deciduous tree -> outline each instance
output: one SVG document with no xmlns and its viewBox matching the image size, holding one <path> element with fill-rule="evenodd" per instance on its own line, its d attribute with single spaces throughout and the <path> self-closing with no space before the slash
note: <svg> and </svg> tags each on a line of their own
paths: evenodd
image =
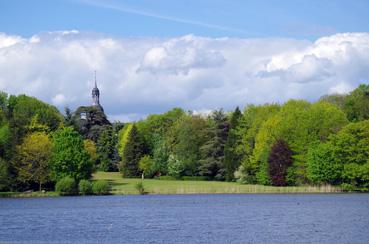
<svg viewBox="0 0 369 244">
<path fill-rule="evenodd" d="M 36 132 L 26 136 L 23 141 L 21 145 L 17 146 L 17 153 L 15 165 L 17 170 L 19 180 L 25 183 L 30 183 L 35 182 L 39 184 L 39 189 L 41 192 L 42 184 L 46 183 L 49 179 L 49 163 L 51 158 L 53 145 L 47 134 L 43 132 Z"/>
<path fill-rule="evenodd" d="M 60 129 L 53 134 L 53 154 L 50 166 L 51 176 L 54 181 L 58 181 L 63 178 L 69 176 L 73 178 L 77 181 L 84 179 L 90 179 L 93 168 L 93 165 L 90 157 L 88 153 L 85 149 L 83 139 L 73 128 L 69 127 L 65 127 Z"/>
</svg>

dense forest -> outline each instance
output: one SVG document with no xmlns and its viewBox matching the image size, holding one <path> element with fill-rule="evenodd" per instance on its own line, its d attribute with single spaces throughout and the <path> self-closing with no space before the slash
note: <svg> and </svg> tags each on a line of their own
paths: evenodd
<svg viewBox="0 0 369 244">
<path fill-rule="evenodd" d="M 212 111 L 211 115 L 201 115 L 175 108 L 163 114 L 156 114 L 134 123 L 110 123 L 103 112 L 91 107 L 82 107 L 72 113 L 68 108 L 63 115 L 54 107 L 27 95 L 15 96 L 0 92 L 0 191 L 19 191 L 44 189 L 52 190 L 57 182 L 66 181 L 66 177 L 78 182 L 86 182 L 94 171 L 120 171 L 123 177 L 139 177 L 143 174 L 147 178 L 169 178 L 195 180 L 236 181 L 247 184 L 258 184 L 279 186 L 336 184 L 347 190 L 369 191 L 369 85 L 361 85 L 350 93 L 345 95 L 324 95 L 319 101 L 312 103 L 302 100 L 290 100 L 283 104 L 248 105 L 242 111 L 237 107 L 234 111 L 226 112 L 221 109 Z"/>
</svg>

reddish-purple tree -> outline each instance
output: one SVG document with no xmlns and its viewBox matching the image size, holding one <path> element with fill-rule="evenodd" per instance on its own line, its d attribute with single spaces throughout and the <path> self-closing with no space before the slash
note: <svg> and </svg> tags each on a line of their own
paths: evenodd
<svg viewBox="0 0 369 244">
<path fill-rule="evenodd" d="M 270 152 L 268 161 L 269 163 L 269 174 L 272 185 L 277 186 L 286 186 L 287 184 L 286 177 L 287 173 L 287 169 L 291 166 L 293 161 L 292 156 L 292 152 L 288 145 L 284 140 L 280 139 L 273 144 L 273 145 Z"/>
</svg>

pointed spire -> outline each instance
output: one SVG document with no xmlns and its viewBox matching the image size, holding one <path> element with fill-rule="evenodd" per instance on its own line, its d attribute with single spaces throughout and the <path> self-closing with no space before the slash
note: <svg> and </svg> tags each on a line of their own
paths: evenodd
<svg viewBox="0 0 369 244">
<path fill-rule="evenodd" d="M 95 88 L 97 88 L 96 75 L 96 69 L 94 72 L 95 84 Z"/>
</svg>

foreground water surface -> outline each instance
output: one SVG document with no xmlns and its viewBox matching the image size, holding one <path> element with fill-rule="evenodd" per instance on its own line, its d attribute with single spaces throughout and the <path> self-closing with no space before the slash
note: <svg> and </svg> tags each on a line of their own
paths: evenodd
<svg viewBox="0 0 369 244">
<path fill-rule="evenodd" d="M 0 243 L 369 243 L 369 194 L 336 194 L 318 195 L 312 194 L 271 195 L 162 195 L 128 196 L 74 197 L 0 199 Z"/>
</svg>

